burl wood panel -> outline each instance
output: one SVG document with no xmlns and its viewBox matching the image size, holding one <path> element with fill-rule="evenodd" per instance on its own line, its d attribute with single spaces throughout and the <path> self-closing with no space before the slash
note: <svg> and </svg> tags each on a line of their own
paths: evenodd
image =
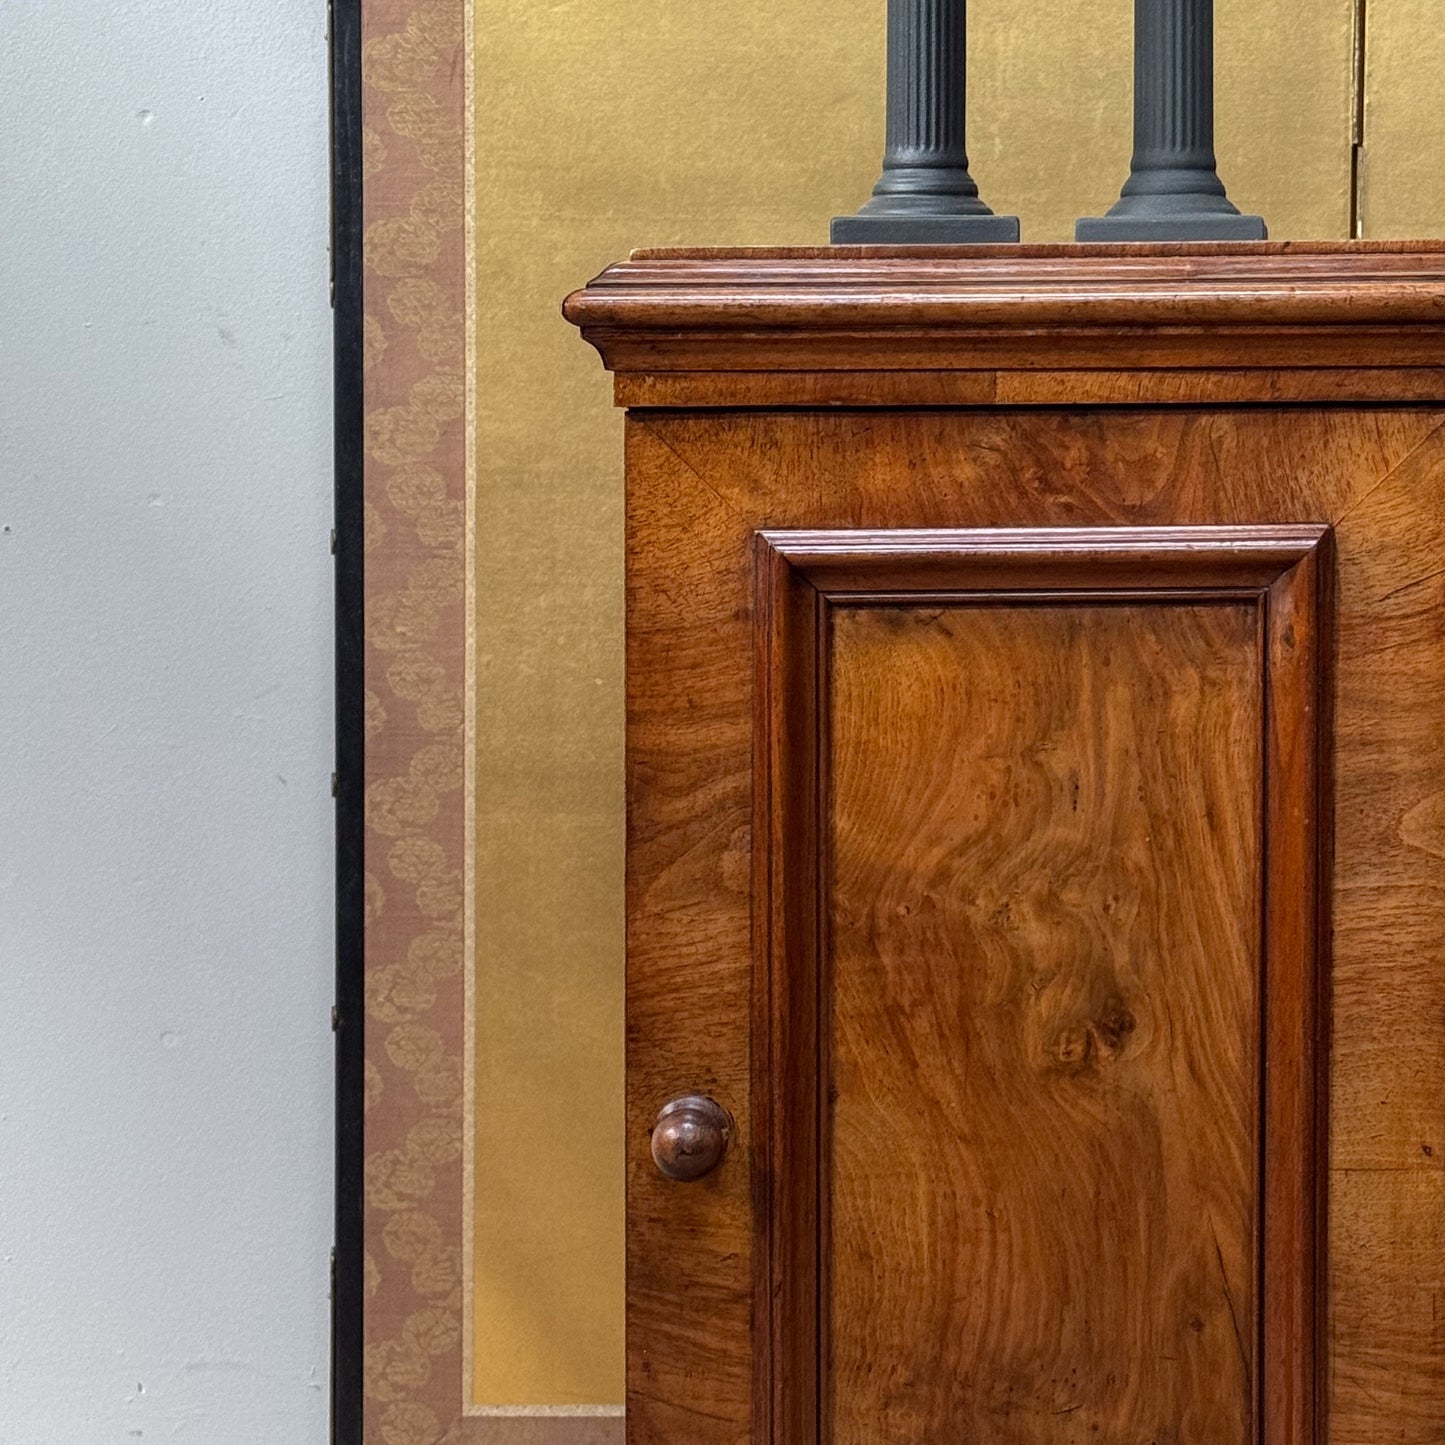
<svg viewBox="0 0 1445 1445">
<path fill-rule="evenodd" d="M 831 1124 L 827 1398 L 831 1445 L 1007 1440 L 1015 1445 L 1182 1440 L 1239 1445 L 1252 1441 L 1261 843 L 1262 709 L 1257 608 L 1241 604 L 837 609 L 831 656 Z"/>
<path fill-rule="evenodd" d="M 753 938 L 753 534 L 760 528 L 1123 526 L 1314 522 L 1333 526 L 1336 551 L 1333 658 L 1334 862 L 1330 904 L 1332 1006 L 1322 1026 L 1330 1051 L 1330 1165 L 1324 1423 L 1292 1445 L 1440 1445 L 1445 1376 L 1445 852 L 1445 415 L 1437 407 L 1179 408 L 634 413 L 629 422 L 629 1435 L 634 1445 L 757 1445 L 769 1397 L 757 1374 L 759 1217 L 758 1126 L 751 1113 Z M 661 1101 L 697 1088 L 715 1095 L 739 1122 L 733 1153 L 715 1176 L 686 1187 L 662 1179 L 651 1164 L 647 1133 Z"/>
</svg>

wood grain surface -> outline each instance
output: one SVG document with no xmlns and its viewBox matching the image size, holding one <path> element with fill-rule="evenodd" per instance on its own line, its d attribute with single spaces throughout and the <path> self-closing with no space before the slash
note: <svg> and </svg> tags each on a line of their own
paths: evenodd
<svg viewBox="0 0 1445 1445">
<path fill-rule="evenodd" d="M 1253 1440 L 1261 876 L 1262 706 L 1257 608 L 1236 604 L 1010 608 L 840 608 L 833 619 L 831 972 L 830 1409 L 833 1445 L 1006 1439 L 1026 1445 L 1182 1439 L 1241 1445 Z"/>
<path fill-rule="evenodd" d="M 1104 399 L 1089 382 L 1072 394 L 1057 385 L 1032 396 L 1012 383 L 1035 372 L 1127 373 L 1125 380 L 1161 401 L 1160 372 L 1200 381 L 1179 400 L 1229 400 L 1337 400 L 1343 386 L 1377 401 L 1417 396 L 1423 373 L 1433 372 L 1432 398 L 1445 396 L 1445 243 L 1312 243 L 1126 245 L 638 251 L 568 298 L 563 309 L 618 375 L 618 397 L 633 405 L 644 400 L 630 380 L 645 377 L 651 405 L 932 405 L 973 401 L 1085 403 Z M 856 378 L 867 372 L 881 378 L 871 397 L 860 396 Z M 1389 371 L 1413 371 L 1403 391 L 1392 391 Z"/>
</svg>

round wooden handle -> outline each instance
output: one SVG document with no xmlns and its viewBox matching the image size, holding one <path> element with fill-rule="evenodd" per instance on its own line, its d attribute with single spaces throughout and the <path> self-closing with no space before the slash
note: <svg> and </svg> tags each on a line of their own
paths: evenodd
<svg viewBox="0 0 1445 1445">
<path fill-rule="evenodd" d="M 733 1123 L 731 1116 L 715 1101 L 705 1096 L 691 1095 L 671 1100 L 660 1112 L 651 1134 L 652 1157 L 659 1171 L 668 1178 L 680 1182 L 696 1181 L 716 1169 L 726 1154 Z"/>
</svg>

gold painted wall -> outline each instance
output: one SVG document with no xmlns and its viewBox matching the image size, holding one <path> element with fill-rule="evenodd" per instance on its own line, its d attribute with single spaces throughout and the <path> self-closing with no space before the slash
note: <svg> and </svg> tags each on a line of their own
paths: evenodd
<svg viewBox="0 0 1445 1445">
<path fill-rule="evenodd" d="M 974 174 L 990 206 L 1020 214 L 1025 241 L 1071 241 L 1075 218 L 1108 209 L 1127 175 L 1132 136 L 1132 0 L 1036 0 L 974 0 L 970 5 L 970 148 Z M 1217 146 L 1222 176 L 1240 209 L 1265 215 L 1275 238 L 1342 238 L 1348 233 L 1354 0 L 1216 0 Z M 869 74 L 867 53 L 852 62 Z M 881 125 L 881 98 L 875 101 L 874 119 Z M 880 2 L 851 8 L 884 11 Z"/>
<path fill-rule="evenodd" d="M 608 1405 L 622 1400 L 622 596 L 620 422 L 596 357 L 558 317 L 560 297 L 636 244 L 821 244 L 831 215 L 861 203 L 876 174 L 882 143 L 883 0 L 671 0 L 477 0 L 477 746 L 475 1231 L 472 1283 L 473 1402 L 492 1407 Z M 1069 239 L 1075 217 L 1107 208 L 1128 171 L 1131 5 L 1128 0 L 972 0 L 970 69 L 973 170 L 990 205 L 1021 214 L 1025 240 Z M 1219 148 L 1222 174 L 1240 208 L 1265 214 L 1276 237 L 1345 237 L 1349 224 L 1354 0 L 1218 0 Z M 1445 122 L 1430 81 L 1445 72 L 1435 0 L 1372 0 L 1367 212 L 1372 235 L 1443 233 Z"/>
<path fill-rule="evenodd" d="M 1440 0 L 1369 0 L 1365 71 L 1364 150 L 1361 171 L 1361 215 L 1366 236 L 1445 238 L 1445 71 L 1445 4 Z"/>
</svg>

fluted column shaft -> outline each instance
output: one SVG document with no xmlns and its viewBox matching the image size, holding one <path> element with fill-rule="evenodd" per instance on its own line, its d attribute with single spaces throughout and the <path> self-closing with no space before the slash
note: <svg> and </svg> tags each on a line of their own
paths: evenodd
<svg viewBox="0 0 1445 1445">
<path fill-rule="evenodd" d="M 883 175 L 874 194 L 913 190 L 904 183 L 906 173 L 921 169 L 935 172 L 936 186 L 949 181 L 961 203 L 971 198 L 973 213 L 987 213 L 970 174 L 966 145 L 966 0 L 890 0 L 888 7 L 887 118 Z M 929 177 L 909 178 L 927 182 Z"/>
<path fill-rule="evenodd" d="M 1214 0 L 1135 0 L 1134 143 L 1131 172 L 1118 202 L 1104 218 L 1081 219 L 1076 230 L 1079 240 L 1169 240 L 1264 239 L 1266 227 L 1258 216 L 1242 216 L 1229 199 L 1218 175 L 1214 146 Z"/>
<path fill-rule="evenodd" d="M 1214 145 L 1214 65 L 1213 0 L 1136 0 L 1134 131 L 1133 172 L 1123 192 L 1132 195 L 1144 190 L 1201 190 L 1207 194 L 1225 195 L 1218 177 Z"/>
<path fill-rule="evenodd" d="M 966 144 L 966 0 L 888 0 L 887 117 L 883 171 L 870 199 L 856 216 L 834 219 L 831 240 L 876 243 L 1003 241 L 1018 240 L 1017 218 L 995 216 L 981 200 L 970 172 Z"/>
</svg>

